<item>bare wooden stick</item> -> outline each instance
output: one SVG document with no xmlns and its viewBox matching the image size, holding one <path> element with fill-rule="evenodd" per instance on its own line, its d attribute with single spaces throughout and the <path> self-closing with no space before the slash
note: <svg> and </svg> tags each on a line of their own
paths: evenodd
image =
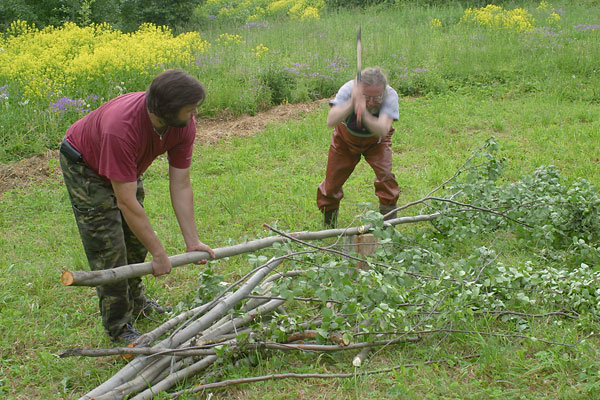
<svg viewBox="0 0 600 400">
<path fill-rule="evenodd" d="M 152 262 L 143 263 L 131 264 L 106 270 L 88 271 L 64 271 L 61 279 L 63 284 L 67 286 L 98 286 L 104 284 L 117 282 L 126 279 L 153 274 Z M 288 237 L 278 236 L 273 236 L 227 247 L 215 249 L 215 259 L 219 259 L 256 251 L 270 246 L 276 243 L 281 243 L 287 241 Z M 331 237 L 342 236 L 350 236 L 367 232 L 372 228 L 371 224 L 357 227 L 342 229 L 332 229 L 313 232 L 307 231 L 288 234 L 301 240 L 318 240 Z M 190 252 L 169 257 L 173 267 L 191 264 L 203 260 L 210 260 L 208 252 Z M 426 221 L 439 217 L 441 213 L 396 218 L 386 221 L 386 225 L 393 225 Z"/>
<path fill-rule="evenodd" d="M 99 395 L 90 397 L 92 400 L 120 400 L 133 393 L 136 393 L 148 386 L 148 382 L 154 381 L 165 369 L 169 367 L 175 356 L 170 356 L 157 359 L 153 359 L 153 364 L 138 372 L 133 379 L 124 382 L 118 386 L 112 388 L 106 392 Z"/>
<path fill-rule="evenodd" d="M 175 355 L 183 357 L 212 355 L 216 354 L 212 347 L 225 341 L 228 341 L 236 338 L 236 336 L 242 333 L 252 334 L 251 328 L 243 328 L 238 330 L 234 333 L 226 334 L 210 340 L 201 340 L 193 346 L 181 346 L 177 348 L 141 347 L 122 347 L 100 348 L 93 349 L 89 348 L 73 348 L 65 351 L 58 356 L 62 358 L 76 356 L 101 357 L 119 355 L 151 355 L 155 356 L 168 355 Z"/>
<path fill-rule="evenodd" d="M 139 337 L 133 345 L 143 347 L 148 346 L 162 336 L 186 320 L 202 313 L 208 309 L 212 305 L 208 303 L 182 313 L 177 316 L 170 319 L 150 332 L 144 333 Z"/>
<path fill-rule="evenodd" d="M 284 300 L 272 300 L 244 314 L 243 316 L 235 318 L 217 327 L 205 330 L 199 340 L 212 340 L 213 338 L 217 338 L 226 333 L 234 331 L 258 317 L 260 315 L 266 314 L 272 311 L 284 303 Z"/>
<path fill-rule="evenodd" d="M 262 348 L 286 351 L 287 350 L 307 351 L 326 352 L 335 352 L 356 349 L 361 349 L 365 347 L 376 347 L 402 343 L 413 343 L 422 340 L 416 336 L 409 336 L 405 335 L 398 338 L 382 341 L 357 343 L 353 343 L 346 345 L 330 345 L 308 344 L 295 344 L 271 342 L 260 342 L 250 343 L 246 345 L 246 348 L 251 349 L 262 349 Z"/>
<path fill-rule="evenodd" d="M 283 261 L 283 257 L 278 259 L 272 259 L 256 271 L 252 277 L 234 293 L 224 299 L 221 299 L 211 310 L 195 321 L 171 337 L 160 342 L 157 346 L 159 348 L 168 346 L 176 347 L 189 340 L 208 327 L 226 313 L 249 294 L 253 289 Z M 139 384 L 141 380 L 142 386 L 137 391 L 145 387 L 145 382 L 152 381 L 156 375 L 153 374 L 159 374 L 170 361 L 169 357 L 165 357 L 166 363 L 163 359 L 157 361 L 147 356 L 136 358 L 109 379 L 102 384 L 83 396 L 80 400 L 84 400 L 97 399 L 121 386 L 127 384 L 132 380 Z M 141 371 L 150 367 L 153 369 L 153 373 L 141 374 Z M 135 377 L 139 377 L 142 379 L 132 379 Z"/>
<path fill-rule="evenodd" d="M 288 334 L 286 342 L 293 342 L 305 340 L 313 340 L 317 338 L 319 334 L 316 330 L 305 330 L 305 331 Z M 345 339 L 341 333 L 337 332 L 331 332 L 329 335 L 329 340 L 332 342 L 342 346 L 347 346 L 350 344 L 349 341 Z"/>
<path fill-rule="evenodd" d="M 132 398 L 132 400 L 145 400 L 152 399 L 157 393 L 167 390 L 185 378 L 192 376 L 205 369 L 219 358 L 215 355 L 211 356 L 208 356 L 186 368 L 180 370 L 168 375 L 166 378 Z"/>
<path fill-rule="evenodd" d="M 88 348 L 75 348 L 69 349 L 59 355 L 62 358 L 74 356 L 101 357 L 119 355 L 125 355 L 129 354 L 134 355 L 168 355 L 189 356 L 203 356 L 216 354 L 214 350 L 209 348 L 196 348 L 192 347 L 188 348 L 163 349 L 159 349 L 152 347 L 116 347 L 112 348 L 98 348 L 94 349 Z"/>
<path fill-rule="evenodd" d="M 367 358 L 371 351 L 371 347 L 364 347 L 354 358 L 352 362 L 353 367 L 360 367 L 365 359 Z"/>
</svg>

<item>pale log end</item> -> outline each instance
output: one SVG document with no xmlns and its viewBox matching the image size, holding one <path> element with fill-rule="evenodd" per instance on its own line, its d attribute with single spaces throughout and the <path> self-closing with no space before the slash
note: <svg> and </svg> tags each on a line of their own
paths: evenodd
<svg viewBox="0 0 600 400">
<path fill-rule="evenodd" d="M 72 272 L 68 271 L 64 271 L 62 274 L 61 279 L 62 283 L 67 286 L 69 286 L 73 284 L 74 282 L 74 277 Z"/>
</svg>

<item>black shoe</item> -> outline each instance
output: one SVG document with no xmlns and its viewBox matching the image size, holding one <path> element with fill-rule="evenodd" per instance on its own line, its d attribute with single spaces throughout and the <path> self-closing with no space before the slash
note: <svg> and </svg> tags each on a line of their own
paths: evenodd
<svg viewBox="0 0 600 400">
<path fill-rule="evenodd" d="M 384 221 L 397 218 L 397 211 L 393 211 L 397 208 L 397 204 L 390 205 L 386 205 L 380 204 L 380 213 L 385 216 L 384 217 Z M 390 212 L 392 213 L 386 216 L 386 214 L 390 213 Z"/>
<path fill-rule="evenodd" d="M 134 317 L 141 316 L 148 317 L 152 313 L 163 314 L 171 311 L 171 307 L 164 307 L 160 305 L 154 300 L 144 297 L 142 302 L 134 305 L 133 313 Z"/>
<path fill-rule="evenodd" d="M 327 228 L 332 229 L 336 228 L 337 222 L 338 210 L 340 209 L 332 209 L 334 210 L 325 211 L 324 214 L 324 227 Z"/>
<path fill-rule="evenodd" d="M 141 336 L 140 332 L 135 329 L 131 323 L 127 323 L 122 329 L 120 334 L 115 337 L 111 338 L 113 342 L 122 344 L 127 345 L 134 343 Z"/>
</svg>

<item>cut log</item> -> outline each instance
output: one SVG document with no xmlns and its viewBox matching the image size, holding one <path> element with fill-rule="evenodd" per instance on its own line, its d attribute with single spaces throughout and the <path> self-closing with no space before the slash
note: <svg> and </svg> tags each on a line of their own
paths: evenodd
<svg viewBox="0 0 600 400">
<path fill-rule="evenodd" d="M 351 364 L 355 367 L 360 367 L 366 358 L 367 358 L 371 351 L 371 347 L 364 347 L 354 358 Z"/>
<path fill-rule="evenodd" d="M 360 234 L 355 236 L 347 237 L 345 246 L 347 246 L 348 250 L 353 250 L 364 258 L 366 258 L 374 254 L 379 247 L 379 241 L 374 235 L 370 233 Z M 364 261 L 356 261 L 356 267 L 363 270 L 368 270 L 369 268 L 368 263 Z"/>
</svg>

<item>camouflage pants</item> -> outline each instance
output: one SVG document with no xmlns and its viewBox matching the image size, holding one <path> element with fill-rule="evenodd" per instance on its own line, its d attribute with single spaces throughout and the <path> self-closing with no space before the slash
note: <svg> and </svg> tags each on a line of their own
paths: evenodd
<svg viewBox="0 0 600 400">
<path fill-rule="evenodd" d="M 117 206 L 116 198 L 112 186 L 103 180 L 82 161 L 72 161 L 60 153 L 60 163 L 85 252 L 91 269 L 96 270 L 108 269 L 127 264 L 144 262 L 147 251 L 130 229 Z M 103 324 L 110 337 L 116 337 L 124 325 L 131 321 L 134 305 L 144 304 L 144 290 L 140 277 L 96 287 Z M 143 206 L 144 192 L 142 180 L 138 178 L 136 198 Z"/>
</svg>

